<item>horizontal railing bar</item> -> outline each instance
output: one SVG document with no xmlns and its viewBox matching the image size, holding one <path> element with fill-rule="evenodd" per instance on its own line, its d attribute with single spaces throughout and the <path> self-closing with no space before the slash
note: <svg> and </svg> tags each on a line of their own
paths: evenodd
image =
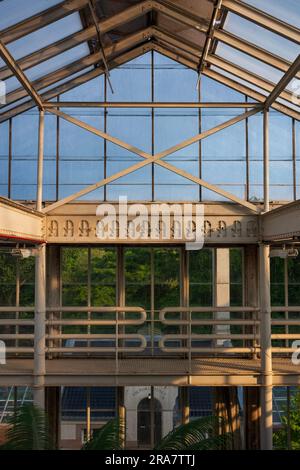
<svg viewBox="0 0 300 470">
<path fill-rule="evenodd" d="M 10 326 L 8 325 L 15 326 L 19 325 L 26 326 L 34 326 L 34 320 L 20 319 L 13 319 L 7 318 L 9 319 L 0 319 L 0 325 Z"/>
<path fill-rule="evenodd" d="M 32 347 L 6 347 L 6 353 L 34 353 L 34 348 Z"/>
<path fill-rule="evenodd" d="M 292 333 L 288 334 L 272 334 L 271 336 L 272 340 L 278 339 L 300 339 L 300 334 L 295 333 Z"/>
<path fill-rule="evenodd" d="M 194 352 L 197 353 L 230 353 L 253 353 L 252 354 L 259 351 L 261 347 L 243 347 L 245 348 L 239 347 L 230 347 L 232 348 L 225 347 L 219 346 L 221 347 L 216 347 L 208 348 L 209 347 L 192 348 L 190 349 L 187 347 L 174 348 L 164 347 L 160 349 L 164 352 L 171 353 L 177 353 L 175 352 L 182 353 Z"/>
<path fill-rule="evenodd" d="M 242 339 L 240 340 L 246 339 L 244 340 L 258 339 L 260 335 L 256 334 L 238 334 L 222 333 L 220 334 L 190 334 L 192 335 L 184 334 L 177 334 L 163 335 L 161 338 L 162 343 L 166 342 L 167 341 L 173 341 L 181 339 L 184 340 L 189 340 L 194 341 L 206 339 L 216 339 L 220 340 L 227 339 Z"/>
<path fill-rule="evenodd" d="M 169 320 L 159 320 L 159 322 L 164 324 L 165 325 L 187 325 L 191 324 L 191 326 L 208 325 L 237 325 L 235 326 L 242 325 L 240 326 L 245 325 L 255 326 L 259 324 L 261 322 L 258 320 L 236 320 L 232 319 L 224 320 L 213 319 L 201 320 L 196 320 L 192 319 L 191 321 L 187 320 L 177 320 L 171 319 Z"/>
<path fill-rule="evenodd" d="M 130 325 L 139 325 L 145 323 L 145 318 L 129 320 L 124 319 L 122 320 L 92 320 L 76 319 L 54 320 L 56 319 L 47 320 L 46 323 L 49 326 L 72 326 L 76 325 L 81 326 L 97 326 Z"/>
<path fill-rule="evenodd" d="M 300 348 L 286 347 L 272 347 L 272 353 L 292 353 L 298 350 Z"/>
<path fill-rule="evenodd" d="M 35 308 L 33 307 L 29 307 L 11 306 L 1 306 L 0 309 L 0 313 L 3 312 L 34 312 L 35 310 Z"/>
<path fill-rule="evenodd" d="M 29 339 L 34 339 L 34 334 L 22 334 L 16 333 L 14 334 L 0 334 L 0 339 L 3 340 L 13 340 L 18 339 L 16 340 Z"/>
<path fill-rule="evenodd" d="M 48 312 L 85 312 L 106 313 L 125 312 L 140 313 L 145 312 L 145 309 L 144 309 L 140 307 L 127 307 L 129 306 L 123 307 L 118 306 L 100 307 L 73 307 L 67 306 L 69 307 L 47 307 L 46 310 Z"/>
<path fill-rule="evenodd" d="M 259 311 L 259 308 L 257 307 L 241 306 L 243 307 L 229 306 L 224 306 L 220 307 L 220 306 L 216 307 L 212 306 L 210 307 L 166 307 L 160 310 L 160 312 L 174 312 L 172 313 L 181 312 L 235 312 L 250 312 Z"/>
<path fill-rule="evenodd" d="M 144 337 L 141 335 L 119 334 L 118 335 L 114 334 L 80 334 L 75 333 L 71 334 L 60 334 L 54 335 L 56 334 L 46 335 L 47 340 L 48 339 L 75 339 L 73 340 L 82 339 L 86 339 L 90 340 L 99 339 L 113 339 L 111 340 L 126 339 L 131 340 L 133 339 L 138 340 L 142 342 L 142 339 L 144 342 Z M 145 339 L 145 345 L 147 344 Z"/>
<path fill-rule="evenodd" d="M 287 325 L 296 326 L 300 326 L 300 318 L 299 320 L 295 319 L 271 319 L 271 322 L 272 326 L 289 326 Z"/>
<path fill-rule="evenodd" d="M 271 307 L 271 312 L 284 312 L 288 311 L 291 312 L 299 312 L 300 314 L 300 306 L 295 306 L 281 307 L 275 306 L 277 307 Z"/>
<path fill-rule="evenodd" d="M 48 348 L 50 347 L 46 348 L 46 352 L 51 353 L 75 353 L 79 352 L 84 353 L 98 353 L 108 352 L 113 353 L 117 352 L 115 347 L 108 348 L 110 347 L 54 347 Z M 146 349 L 142 346 L 138 347 L 120 347 L 122 346 L 118 347 L 118 352 L 142 352 Z"/>
</svg>

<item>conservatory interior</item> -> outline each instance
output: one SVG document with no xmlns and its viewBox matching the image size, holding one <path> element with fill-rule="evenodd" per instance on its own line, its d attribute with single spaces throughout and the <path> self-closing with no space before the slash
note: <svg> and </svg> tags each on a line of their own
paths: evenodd
<svg viewBox="0 0 300 470">
<path fill-rule="evenodd" d="M 125 421 L 123 440 L 126 448 L 152 448 L 175 427 L 202 416 L 219 415 L 233 436 L 232 449 L 273 449 L 279 432 L 287 428 L 285 448 L 294 448 L 290 424 L 300 385 L 300 216 L 300 6 L 297 0 L 81 0 L 0 0 L 0 440 L 8 419 L 23 403 L 31 402 L 48 412 L 50 428 L 58 448 L 79 448 L 95 430 L 116 416 Z M 158 214 L 158 233 L 153 238 L 149 224 L 139 230 L 139 237 L 129 236 L 131 217 L 123 234 L 120 223 L 110 226 L 110 233 L 104 230 L 109 211 L 121 219 L 125 207 L 129 214 L 160 207 L 162 216 L 170 210 L 170 227 L 163 225 Z M 177 236 L 174 211 L 188 208 L 193 213 L 202 208 L 201 248 Z"/>
</svg>

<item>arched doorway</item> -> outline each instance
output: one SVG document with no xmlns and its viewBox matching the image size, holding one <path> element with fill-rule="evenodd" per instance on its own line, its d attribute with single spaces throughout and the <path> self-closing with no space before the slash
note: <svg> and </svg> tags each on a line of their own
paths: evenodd
<svg viewBox="0 0 300 470">
<path fill-rule="evenodd" d="M 137 412 L 137 431 L 138 447 L 148 447 L 152 448 L 161 440 L 162 436 L 162 410 L 160 402 L 152 396 L 142 399 L 138 405 Z"/>
</svg>

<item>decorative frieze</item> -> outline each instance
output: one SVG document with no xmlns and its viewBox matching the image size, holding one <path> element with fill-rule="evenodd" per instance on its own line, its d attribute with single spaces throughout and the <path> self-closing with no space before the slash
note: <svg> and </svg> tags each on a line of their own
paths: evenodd
<svg viewBox="0 0 300 470">
<path fill-rule="evenodd" d="M 47 242 L 52 243 L 97 243 L 101 244 L 114 243 L 183 243 L 188 240 L 179 239 L 181 228 L 175 216 L 171 215 L 170 220 L 170 225 L 166 226 L 161 215 L 153 235 L 153 228 L 150 222 L 144 221 L 139 225 L 140 236 L 137 240 L 133 238 L 133 216 L 128 216 L 126 237 L 124 237 L 124 229 L 120 230 L 118 219 L 107 225 L 104 215 L 96 215 L 96 205 L 86 204 L 72 204 L 59 209 L 55 214 L 47 214 Z M 256 243 L 258 239 L 258 224 L 256 215 L 246 214 L 238 207 L 217 204 L 204 207 L 204 219 L 202 225 L 205 243 Z M 195 222 L 191 219 L 190 230 L 195 230 Z M 105 240 L 104 236 L 105 232 L 107 236 Z"/>
</svg>

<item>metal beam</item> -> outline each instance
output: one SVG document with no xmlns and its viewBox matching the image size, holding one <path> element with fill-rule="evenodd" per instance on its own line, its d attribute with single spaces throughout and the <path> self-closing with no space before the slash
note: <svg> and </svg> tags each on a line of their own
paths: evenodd
<svg viewBox="0 0 300 470">
<path fill-rule="evenodd" d="M 300 30 L 294 26 L 287 24 L 276 18 L 243 2 L 235 0 L 223 0 L 223 7 L 234 13 L 243 17 L 248 20 L 253 22 L 271 31 L 299 44 L 300 42 Z"/>
<path fill-rule="evenodd" d="M 14 75 L 22 85 L 24 94 L 28 93 L 34 101 L 37 106 L 41 109 L 43 109 L 42 99 L 36 91 L 28 79 L 18 65 L 8 50 L 0 40 L 0 55 L 5 62 L 12 71 Z"/>
<path fill-rule="evenodd" d="M 265 106 L 267 110 L 274 102 L 280 96 L 285 99 L 287 99 L 288 98 L 284 98 L 284 94 L 287 94 L 288 92 L 284 91 L 287 86 L 290 82 L 293 79 L 300 69 L 300 53 L 298 56 L 290 67 L 289 69 L 281 79 L 272 91 L 268 97 L 265 102 Z M 292 96 L 292 93 L 288 93 Z"/>
<path fill-rule="evenodd" d="M 102 59 L 102 52 L 100 51 L 84 57 L 70 64 L 66 68 L 65 66 L 32 82 L 32 86 L 37 90 L 43 89 L 52 85 L 59 81 L 67 78 L 72 75 L 100 62 Z M 137 44 L 146 40 L 151 34 L 151 28 L 147 28 L 129 35 L 115 44 L 107 46 L 104 50 L 105 55 L 109 57 L 113 55 L 118 54 L 137 45 Z M 6 105 L 13 103 L 27 95 L 23 89 L 24 88 L 19 88 L 6 95 Z M 106 71 L 105 66 L 104 69 Z"/>
<path fill-rule="evenodd" d="M 242 108 L 261 108 L 261 104 L 253 102 L 254 103 L 248 102 L 116 102 L 96 102 L 61 101 L 57 102 L 43 102 L 45 109 L 58 108 L 133 108 L 193 108 Z"/>
<path fill-rule="evenodd" d="M 45 120 L 44 111 L 40 109 L 39 116 L 39 125 L 38 148 L 38 154 L 37 177 L 37 186 L 36 207 L 37 211 L 42 211 L 43 189 L 43 177 L 44 155 L 44 134 Z"/>
<path fill-rule="evenodd" d="M 161 1 L 152 0 L 152 6 L 155 11 L 163 14 L 171 18 L 188 26 L 197 30 L 198 31 L 206 33 L 208 29 L 209 25 L 209 21 L 205 19 L 195 15 L 194 16 L 188 8 L 179 7 L 173 3 L 169 3 Z"/>
<path fill-rule="evenodd" d="M 59 111 L 53 109 L 50 112 L 86 130 L 128 150 L 145 159 L 145 160 L 129 167 L 94 184 L 87 187 L 80 191 L 50 205 L 45 208 L 42 212 L 46 213 L 71 201 L 77 199 L 90 192 L 111 182 L 135 171 L 149 164 L 154 162 L 175 173 L 194 182 L 235 202 L 242 205 L 255 212 L 259 212 L 259 208 L 255 205 L 239 198 L 225 191 L 220 188 L 182 170 L 166 162 L 159 161 L 163 158 L 175 152 L 226 128 L 258 112 L 258 109 L 252 110 L 235 117 L 209 130 L 203 132 L 172 147 L 153 156 L 112 136 L 93 127 L 77 119 Z"/>
<path fill-rule="evenodd" d="M 41 49 L 18 60 L 19 65 L 23 71 L 39 64 L 42 62 L 47 60 L 84 42 L 86 42 L 94 38 L 97 35 L 95 26 L 89 26 L 89 27 Z M 118 27 L 125 23 L 130 22 L 142 15 L 145 14 L 152 9 L 152 2 L 148 0 L 132 6 L 111 17 L 101 20 L 98 24 L 103 35 L 113 29 Z M 10 70 L 6 67 L 0 68 L 0 79 L 3 80 L 11 76 Z"/>
<path fill-rule="evenodd" d="M 1 31 L 0 38 L 3 43 L 7 44 L 33 32 L 39 29 L 79 10 L 87 5 L 88 0 L 67 0 L 55 6 L 54 6 L 16 24 Z"/>
<path fill-rule="evenodd" d="M 264 212 L 268 212 L 270 207 L 269 201 L 270 197 L 269 182 L 270 184 L 269 169 L 269 113 L 268 109 L 264 109 L 263 118 L 263 143 L 264 173 Z"/>
<path fill-rule="evenodd" d="M 104 68 L 98 67 L 86 73 L 84 73 L 40 95 L 44 101 L 50 100 L 62 94 L 95 78 L 104 73 Z M 147 42 L 145 45 L 139 46 L 133 49 L 129 52 L 127 52 L 118 57 L 112 59 L 109 63 L 110 70 L 111 69 L 115 68 L 151 50 L 151 45 Z M 30 100 L 11 109 L 0 114 L 0 123 L 5 121 L 34 107 L 36 103 L 32 100 Z"/>
<path fill-rule="evenodd" d="M 222 4 L 222 0 L 216 0 L 209 27 L 206 37 L 204 45 L 198 66 L 198 85 L 199 83 L 201 74 L 205 65 L 207 56 L 209 52 L 212 41 L 214 34 L 214 30 L 216 21 L 220 11 Z"/>
</svg>

